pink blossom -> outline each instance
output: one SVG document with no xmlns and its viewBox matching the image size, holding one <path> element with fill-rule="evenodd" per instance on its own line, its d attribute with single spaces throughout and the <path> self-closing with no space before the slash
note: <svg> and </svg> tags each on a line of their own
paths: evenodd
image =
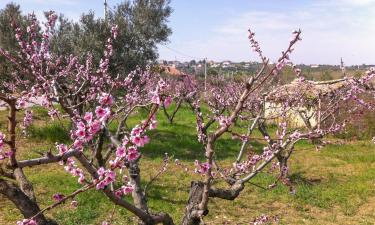
<svg viewBox="0 0 375 225">
<path fill-rule="evenodd" d="M 82 169 L 78 168 L 78 167 L 75 163 L 75 162 L 72 158 L 68 158 L 66 161 L 66 166 L 63 168 L 73 176 L 75 177 L 79 176 L 78 181 L 81 185 L 82 184 L 85 182 L 85 177 Z"/>
<path fill-rule="evenodd" d="M 220 126 L 222 127 L 224 126 L 228 126 L 232 123 L 230 121 L 227 117 L 223 116 L 220 116 L 219 118 L 219 122 L 218 120 Z"/>
<path fill-rule="evenodd" d="M 102 94 L 99 98 L 99 103 L 103 106 L 109 106 L 113 105 L 114 99 L 113 101 L 113 96 L 111 95 L 106 93 L 102 93 Z"/>
<path fill-rule="evenodd" d="M 55 109 L 50 110 L 48 111 L 48 115 L 53 119 L 58 116 L 58 111 Z"/>
<path fill-rule="evenodd" d="M 111 113 L 109 108 L 104 108 L 100 106 L 98 106 L 95 111 L 96 115 L 99 119 L 100 121 L 104 121 L 108 119 L 110 115 L 110 113 Z"/>
<path fill-rule="evenodd" d="M 272 150 L 268 147 L 264 147 L 263 154 L 262 153 L 262 158 L 266 159 L 264 160 L 269 160 L 273 155 L 273 154 Z"/>
<path fill-rule="evenodd" d="M 210 167 L 209 163 L 206 162 L 206 163 L 201 164 L 200 167 L 200 173 L 204 174 L 205 173 L 208 171 L 211 166 Z"/>
<path fill-rule="evenodd" d="M 100 167 L 97 171 L 98 175 L 100 176 L 104 175 L 105 171 L 106 170 L 102 167 Z"/>
<path fill-rule="evenodd" d="M 118 26 L 117 25 L 112 27 L 111 28 L 111 33 L 113 38 L 116 39 L 118 34 Z"/>
<path fill-rule="evenodd" d="M 118 198 L 122 198 L 121 197 L 123 194 L 123 192 L 121 188 L 117 190 L 116 189 L 114 193 Z"/>
<path fill-rule="evenodd" d="M 4 146 L 5 135 L 4 134 L 0 132 L 0 152 L 1 152 Z"/>
<path fill-rule="evenodd" d="M 59 151 L 59 154 L 63 154 L 68 151 L 68 147 L 64 144 L 59 144 L 56 146 Z"/>
<path fill-rule="evenodd" d="M 131 146 L 133 147 L 129 147 L 128 150 L 127 155 L 127 159 L 130 161 L 136 160 L 140 155 L 137 149 L 135 148 L 137 147 Z"/>
<path fill-rule="evenodd" d="M 150 122 L 149 129 L 152 130 L 157 128 L 157 126 L 158 122 L 155 120 L 151 120 Z"/>
<path fill-rule="evenodd" d="M 24 129 L 28 127 L 32 124 L 33 120 L 33 116 L 32 111 L 27 110 L 25 111 L 25 115 L 24 117 L 22 126 Z"/>
<path fill-rule="evenodd" d="M 73 208 L 77 208 L 78 204 L 79 203 L 75 200 L 73 200 L 71 201 L 71 205 Z"/>
<path fill-rule="evenodd" d="M 149 143 L 150 140 L 148 136 L 146 135 L 145 136 L 144 134 L 143 139 L 142 141 L 144 146 L 146 144 Z"/>
<path fill-rule="evenodd" d="M 285 65 L 285 62 L 284 59 L 280 61 L 276 64 L 276 68 L 279 72 Z"/>
<path fill-rule="evenodd" d="M 76 139 L 73 144 L 73 147 L 76 149 L 82 150 L 83 148 L 83 144 L 82 140 Z"/>
<path fill-rule="evenodd" d="M 104 168 L 102 167 L 98 169 L 99 179 L 100 181 L 97 183 L 96 188 L 97 189 L 104 189 L 104 187 L 108 185 L 113 182 L 114 182 L 116 175 L 116 173 L 114 171 L 110 170 L 104 170 Z"/>
<path fill-rule="evenodd" d="M 139 136 L 141 134 L 142 130 L 138 125 L 136 126 L 132 129 L 131 134 L 133 136 Z"/>
<path fill-rule="evenodd" d="M 59 193 L 57 193 L 53 195 L 53 200 L 57 201 L 61 201 L 65 196 Z"/>
<path fill-rule="evenodd" d="M 111 160 L 109 161 L 109 165 L 110 165 L 112 169 L 117 168 L 121 168 L 123 164 L 123 162 L 121 162 L 121 158 L 117 157 L 113 160 Z"/>
<path fill-rule="evenodd" d="M 7 157 L 5 158 L 10 157 L 15 153 L 13 151 L 8 151 L 4 153 L 4 157 Z"/>
<path fill-rule="evenodd" d="M 86 128 L 86 126 L 84 122 L 81 121 L 76 124 L 77 128 L 77 129 L 81 130 L 85 130 Z"/>
<path fill-rule="evenodd" d="M 80 174 L 79 178 L 78 179 L 78 183 L 83 184 L 85 183 L 85 178 L 83 174 L 84 173 Z"/>
<path fill-rule="evenodd" d="M 90 134 L 95 135 L 99 130 L 100 132 L 101 126 L 101 122 L 97 120 L 93 121 L 89 126 L 89 130 L 88 130 Z"/>
<path fill-rule="evenodd" d="M 122 143 L 125 147 L 129 142 L 129 138 L 125 135 L 123 139 L 122 138 Z"/>
<path fill-rule="evenodd" d="M 155 104 L 160 105 L 160 98 L 158 94 L 156 93 L 154 93 L 151 98 L 151 102 Z"/>
<path fill-rule="evenodd" d="M 17 221 L 17 225 L 37 225 L 37 222 L 33 219 L 24 219 L 21 221 Z"/>
<path fill-rule="evenodd" d="M 134 188 L 134 187 L 129 181 L 128 184 L 123 186 L 122 187 L 122 188 L 124 195 L 127 195 L 133 192 Z"/>
<path fill-rule="evenodd" d="M 83 138 L 87 135 L 86 134 L 85 130 L 77 130 L 75 134 L 76 134 L 77 137 L 82 139 Z"/>
<path fill-rule="evenodd" d="M 194 163 L 196 167 L 195 172 L 197 173 L 204 174 L 211 168 L 210 164 L 206 162 L 204 163 L 199 163 L 198 159 L 197 161 L 196 159 Z"/>
<path fill-rule="evenodd" d="M 126 148 L 123 146 L 119 146 L 121 147 L 118 147 L 116 151 L 116 155 L 117 157 L 122 158 L 126 156 Z"/>
<path fill-rule="evenodd" d="M 142 144 L 142 138 L 138 136 L 135 136 L 131 137 L 131 139 L 132 143 L 136 145 L 137 146 L 142 146 L 143 142 Z"/>
<path fill-rule="evenodd" d="M 16 105 L 17 103 L 16 107 L 19 109 L 22 109 L 26 107 L 26 100 L 22 98 L 18 99 Z"/>
<path fill-rule="evenodd" d="M 139 136 L 135 136 L 131 137 L 131 139 L 132 143 L 139 147 L 142 147 L 149 142 L 149 140 L 148 136 L 144 135 L 146 136 L 141 137 Z"/>
<path fill-rule="evenodd" d="M 164 101 L 164 103 L 165 107 L 169 107 L 172 102 L 172 98 L 169 96 L 167 96 Z"/>
<path fill-rule="evenodd" d="M 91 122 L 93 118 L 93 113 L 91 112 L 86 112 L 84 118 L 84 120 L 88 121 L 86 122 Z"/>
<path fill-rule="evenodd" d="M 96 107 L 96 108 L 95 112 L 97 117 L 100 118 L 104 116 L 106 112 L 105 112 L 104 108 L 103 108 L 100 106 Z"/>
</svg>

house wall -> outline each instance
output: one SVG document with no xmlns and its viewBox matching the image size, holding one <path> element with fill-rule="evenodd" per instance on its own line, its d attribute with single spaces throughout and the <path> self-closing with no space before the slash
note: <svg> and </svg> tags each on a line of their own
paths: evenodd
<svg viewBox="0 0 375 225">
<path fill-rule="evenodd" d="M 306 110 L 308 113 L 308 115 L 312 115 L 315 111 L 315 109 L 313 108 L 309 109 L 302 107 L 298 108 L 293 108 L 287 111 L 288 122 L 290 125 L 290 127 L 297 128 L 302 127 L 300 128 L 305 127 L 305 124 L 302 118 L 298 112 L 300 110 Z M 280 113 L 281 115 L 282 109 L 281 105 L 276 103 L 266 102 L 265 105 L 265 117 L 267 121 L 275 124 L 281 122 Z M 311 126 L 315 126 L 317 124 L 317 120 L 315 116 L 313 116 L 310 120 Z"/>
</svg>

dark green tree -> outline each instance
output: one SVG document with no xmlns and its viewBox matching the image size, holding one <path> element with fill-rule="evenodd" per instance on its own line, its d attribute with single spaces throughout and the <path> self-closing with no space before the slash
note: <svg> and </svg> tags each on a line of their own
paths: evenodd
<svg viewBox="0 0 375 225">
<path fill-rule="evenodd" d="M 6 5 L 4 9 L 0 10 L 0 47 L 9 52 L 13 52 L 18 48 L 18 44 L 15 37 L 15 33 L 12 24 L 18 24 L 21 26 L 25 26 L 26 17 L 21 15 L 20 6 L 12 3 Z M 5 61 L 4 57 L 0 56 L 0 82 L 4 81 L 9 75 L 12 71 L 12 66 Z"/>
<path fill-rule="evenodd" d="M 99 61 L 103 54 L 105 41 L 110 31 L 111 26 L 117 25 L 119 29 L 119 34 L 117 39 L 113 45 L 114 49 L 113 66 L 110 68 L 114 74 L 121 73 L 127 73 L 139 66 L 143 67 L 149 63 L 154 61 L 158 58 L 157 49 L 157 45 L 168 41 L 168 37 L 171 33 L 171 29 L 167 25 L 169 17 L 172 11 L 170 5 L 170 0 L 135 0 L 131 1 L 125 1 L 115 6 L 113 10 L 110 10 L 106 19 L 100 18 L 96 18 L 94 12 L 91 11 L 86 14 L 82 14 L 78 22 L 73 22 L 60 15 L 59 23 L 60 25 L 56 31 L 55 39 L 52 43 L 53 51 L 66 55 L 71 53 L 75 55 L 82 55 L 90 52 L 93 56 L 95 62 Z"/>
</svg>

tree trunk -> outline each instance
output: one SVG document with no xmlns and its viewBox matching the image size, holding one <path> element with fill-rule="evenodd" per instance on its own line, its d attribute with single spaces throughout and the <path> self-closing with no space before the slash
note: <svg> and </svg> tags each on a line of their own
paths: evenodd
<svg viewBox="0 0 375 225">
<path fill-rule="evenodd" d="M 1 179 L 0 180 L 0 193 L 6 196 L 9 200 L 13 202 L 14 204 L 20 211 L 24 217 L 25 218 L 29 218 L 37 214 L 40 210 L 40 209 L 36 202 L 32 200 L 19 188 L 14 184 L 5 180 Z M 41 214 L 35 218 L 37 222 L 38 225 L 57 225 L 57 223 L 53 221 L 51 221 L 45 218 L 43 214 Z"/>
<path fill-rule="evenodd" d="M 199 204 L 201 203 L 202 199 L 203 191 L 204 187 L 204 183 L 199 181 L 192 181 L 187 205 L 185 209 L 185 213 L 182 221 L 182 225 L 199 225 L 201 220 L 199 215 L 201 214 L 205 216 L 208 212 L 208 211 L 201 213 L 199 213 Z"/>
<path fill-rule="evenodd" d="M 282 177 L 286 177 L 287 175 L 288 174 L 284 174 L 285 167 L 286 169 L 288 166 L 287 162 L 288 158 L 283 156 L 283 157 L 278 158 L 279 164 L 280 173 Z"/>
<path fill-rule="evenodd" d="M 36 198 L 34 192 L 32 184 L 29 182 L 24 173 L 22 168 L 15 168 L 13 174 L 19 185 L 19 187 L 23 193 L 29 197 L 29 199 L 35 202 L 36 202 Z"/>
<path fill-rule="evenodd" d="M 143 190 L 141 184 L 140 170 L 138 165 L 138 161 L 137 160 L 135 161 L 129 162 L 128 167 L 130 178 L 130 182 L 134 185 L 134 189 L 132 193 L 133 200 L 136 207 L 148 213 L 148 211 L 147 200 Z M 140 221 L 139 224 L 146 225 L 144 224 L 148 224 L 143 221 Z"/>
</svg>

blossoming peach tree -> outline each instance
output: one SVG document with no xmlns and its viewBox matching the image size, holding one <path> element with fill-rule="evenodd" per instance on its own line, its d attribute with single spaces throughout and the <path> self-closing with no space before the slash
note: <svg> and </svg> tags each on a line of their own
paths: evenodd
<svg viewBox="0 0 375 225">
<path fill-rule="evenodd" d="M 274 187 L 279 180 L 293 189 L 288 180 L 288 159 L 291 155 L 297 142 L 303 139 L 313 139 L 320 138 L 343 129 L 343 122 L 335 120 L 335 115 L 342 102 L 353 100 L 357 102 L 353 110 L 359 110 L 362 106 L 370 109 L 374 107 L 360 99 L 360 95 L 365 92 L 374 93 L 373 87 L 368 83 L 375 74 L 375 70 L 370 70 L 361 79 L 345 78 L 345 82 L 339 89 L 329 93 L 324 102 L 324 107 L 318 107 L 315 116 L 318 122 L 314 125 L 307 121 L 313 117 L 305 117 L 306 126 L 302 128 L 292 127 L 289 122 L 290 112 L 314 102 L 303 93 L 297 90 L 289 95 L 274 92 L 277 86 L 272 81 L 287 64 L 292 66 L 301 85 L 309 81 L 304 80 L 301 71 L 292 64 L 289 58 L 296 43 L 301 40 L 301 31 L 293 31 L 293 37 L 288 46 L 276 63 L 272 66 L 262 52 L 253 32 L 249 30 L 249 38 L 252 48 L 259 56 L 263 64 L 257 73 L 240 81 L 226 82 L 211 81 L 207 93 L 192 77 L 186 76 L 179 84 L 172 88 L 168 85 L 174 82 L 152 72 L 139 69 L 128 74 L 111 74 L 111 57 L 113 53 L 112 44 L 118 35 L 116 25 L 111 30 L 111 34 L 106 43 L 105 51 L 99 65 L 95 66 L 89 53 L 83 58 L 70 55 L 54 55 L 49 50 L 50 39 L 54 34 L 54 29 L 57 16 L 51 11 L 42 33 L 34 15 L 29 15 L 29 23 L 25 31 L 15 26 L 16 36 L 21 50 L 16 54 L 7 52 L 0 48 L 0 54 L 13 64 L 14 71 L 1 86 L 0 99 L 8 105 L 8 131 L 0 134 L 0 193 L 14 203 L 25 218 L 16 224 L 28 225 L 35 224 L 57 224 L 54 220 L 46 218 L 43 214 L 48 210 L 53 210 L 62 204 L 70 201 L 72 205 L 78 206 L 74 197 L 90 189 L 96 189 L 104 193 L 112 203 L 124 208 L 136 216 L 141 224 L 174 224 L 173 218 L 166 212 L 154 212 L 148 207 L 146 187 L 142 185 L 139 165 L 142 155 L 142 147 L 151 141 L 147 135 L 148 131 L 157 128 L 156 114 L 161 106 L 165 110 L 170 105 L 172 100 L 181 97 L 189 104 L 196 119 L 198 140 L 201 144 L 206 161 L 202 162 L 196 161 L 190 164 L 195 167 L 195 172 L 201 174 L 202 180 L 192 181 L 189 196 L 181 224 L 200 224 L 209 212 L 208 203 L 211 198 L 236 199 L 247 183 L 260 172 L 266 169 L 276 169 L 278 175 L 270 188 Z M 71 144 L 56 143 L 56 150 L 47 152 L 42 157 L 20 160 L 17 150 L 17 117 L 21 112 L 25 112 L 21 128 L 25 129 L 33 123 L 33 113 L 26 108 L 28 102 L 32 102 L 34 98 L 42 99 L 41 106 L 47 109 L 52 119 L 70 118 L 72 125 L 70 133 Z M 64 195 L 58 193 L 53 196 L 55 203 L 43 209 L 39 207 L 32 185 L 22 170 L 27 167 L 47 165 L 51 163 L 59 163 L 64 170 L 76 178 L 81 187 L 70 194 Z M 230 167 L 221 167 L 214 156 L 220 150 L 214 144 L 227 133 L 242 143 L 237 156 Z M 259 130 L 266 145 L 260 154 L 250 150 L 251 140 L 257 139 L 252 134 L 255 129 Z M 147 116 L 134 127 L 128 128 L 127 121 L 130 115 L 137 113 L 140 107 L 148 110 Z M 266 103 L 271 97 L 278 100 L 278 113 L 271 118 L 266 115 Z M 267 125 L 276 120 L 277 132 L 271 135 Z M 267 221 L 271 217 L 261 216 L 253 221 L 257 224 Z M 227 184 L 226 188 L 215 186 L 220 180 Z M 182 168 L 186 167 L 177 158 L 175 164 Z M 247 123 L 246 133 L 238 128 Z M 133 202 L 124 199 L 124 195 L 131 195 Z M 165 170 L 168 159 L 166 159 L 159 175 Z M 109 125 L 117 126 L 115 131 L 108 129 Z M 210 110 L 206 114 L 202 107 L 206 107 Z"/>
</svg>

